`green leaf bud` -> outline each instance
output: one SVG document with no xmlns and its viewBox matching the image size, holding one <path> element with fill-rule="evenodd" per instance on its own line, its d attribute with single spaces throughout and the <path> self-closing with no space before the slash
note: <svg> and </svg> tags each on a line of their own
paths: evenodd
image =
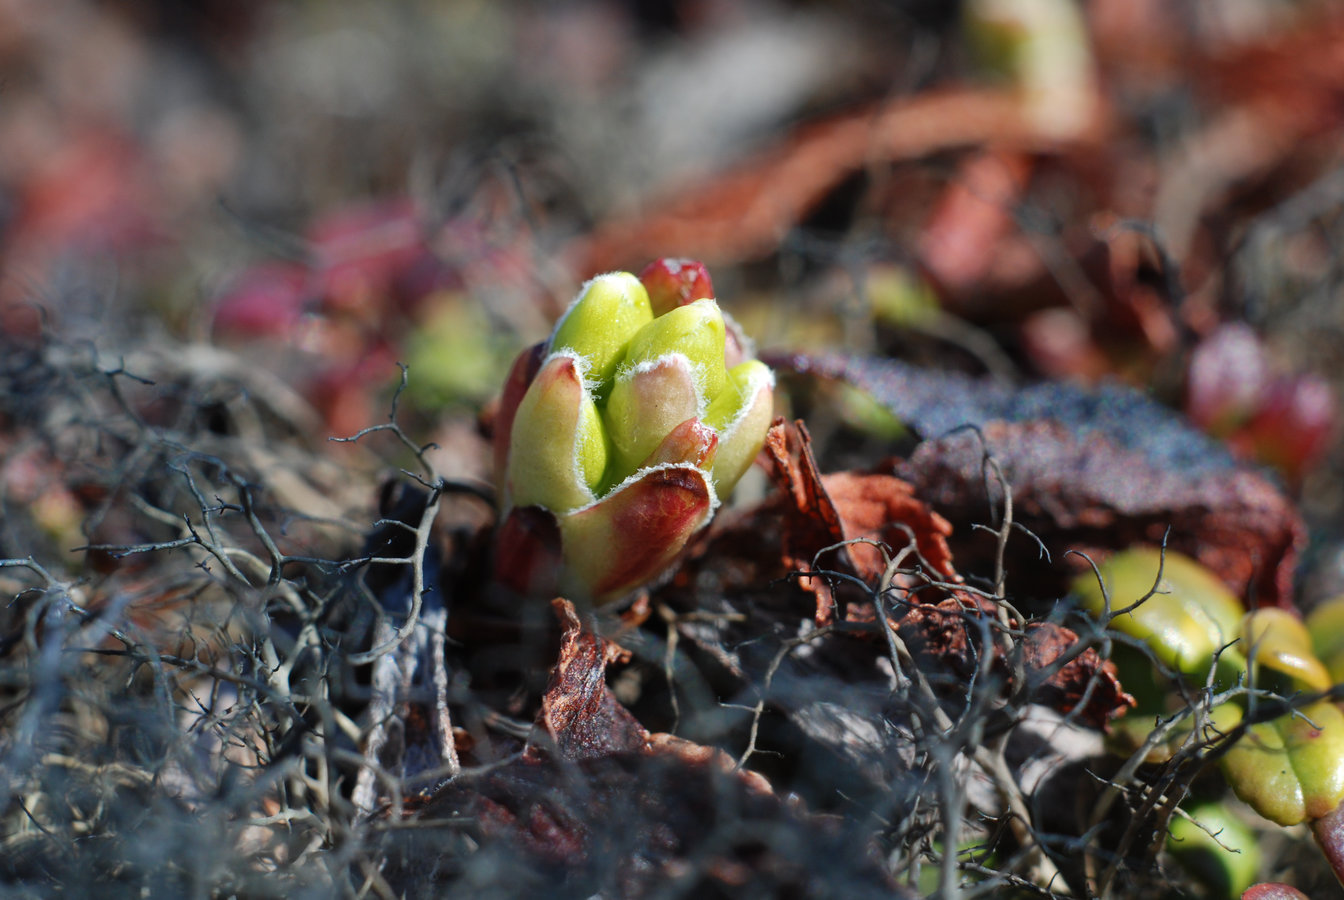
<svg viewBox="0 0 1344 900">
<path fill-rule="evenodd" d="M 512 368 L 495 422 L 495 465 L 502 474 L 500 542 L 511 542 L 494 553 L 497 581 L 525 593 L 543 593 L 556 587 L 573 597 L 601 603 L 619 599 L 665 570 L 712 515 L 720 493 L 729 491 L 760 450 L 772 416 L 773 375 L 765 365 L 752 359 L 734 366 L 730 375 L 725 360 L 750 355 L 751 343 L 729 324 L 713 299 L 705 296 L 710 284 L 702 266 L 692 261 L 662 260 L 645 271 L 650 288 L 628 273 L 607 274 L 589 281 L 554 330 L 549 342 L 524 353 Z M 660 315 L 654 316 L 649 291 L 655 292 Z"/>
<path fill-rule="evenodd" d="M 643 327 L 630 340 L 624 361 L 626 366 L 633 367 L 673 354 L 682 354 L 689 360 L 701 398 L 706 402 L 713 401 L 725 387 L 727 376 L 724 360 L 726 335 L 724 319 L 715 300 L 704 298 L 671 310 Z"/>
<path fill-rule="evenodd" d="M 543 365 L 519 405 L 512 425 L 507 468 L 512 505 L 539 505 L 559 514 L 594 501 L 594 490 L 602 481 L 608 457 L 605 434 L 597 408 L 584 383 L 580 362 L 569 354 L 551 355 Z"/>
<path fill-rule="evenodd" d="M 711 471 L 716 491 L 723 497 L 730 492 L 760 451 L 773 416 L 773 397 L 774 375 L 767 365 L 757 360 L 748 360 L 729 370 L 726 388 L 710 403 L 705 416 L 705 423 L 719 432 L 720 442 Z"/>
<path fill-rule="evenodd" d="M 698 415 L 700 402 L 691 363 L 684 354 L 676 353 L 623 370 L 616 376 L 603 416 L 613 448 L 612 482 L 619 482 L 635 472 L 670 431 L 681 423 Z"/>
<path fill-rule="evenodd" d="M 550 343 L 550 353 L 569 351 L 585 359 L 588 366 L 586 374 L 598 399 L 604 398 L 630 339 L 654 319 L 646 289 L 635 276 L 622 271 L 599 276 L 588 281 L 554 328 Z"/>
</svg>

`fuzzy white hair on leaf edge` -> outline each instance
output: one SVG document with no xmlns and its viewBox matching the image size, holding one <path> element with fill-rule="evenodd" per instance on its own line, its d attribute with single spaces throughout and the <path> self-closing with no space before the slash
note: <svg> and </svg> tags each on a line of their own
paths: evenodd
<svg viewBox="0 0 1344 900">
<path fill-rule="evenodd" d="M 610 279 L 616 281 L 623 282 L 620 288 L 624 299 L 628 299 L 629 295 L 626 279 L 616 277 L 621 276 L 636 277 L 631 273 L 618 270 L 597 274 L 583 283 L 563 312 L 556 321 L 547 339 L 548 352 L 555 337 L 568 317 L 596 282 Z"/>
<path fill-rule="evenodd" d="M 750 380 L 743 394 L 745 401 L 738 409 L 733 417 L 718 432 L 721 440 L 726 441 L 731 439 L 754 406 L 762 388 L 768 388 L 772 393 L 776 385 L 776 379 L 774 371 L 767 366 Z"/>
<path fill-rule="evenodd" d="M 547 355 L 541 366 L 542 370 L 556 358 L 567 358 L 573 362 L 578 373 L 584 399 L 593 403 L 593 384 L 588 377 L 588 373 L 591 368 L 591 363 L 585 356 L 567 348 Z M 558 514 L 566 514 L 589 505 L 596 499 L 596 493 L 588 486 L 579 461 L 579 449 L 580 433 L 576 427 L 570 451 L 572 474 L 575 483 L 581 486 L 590 499 L 587 503 L 570 510 L 554 511 Z"/>
</svg>

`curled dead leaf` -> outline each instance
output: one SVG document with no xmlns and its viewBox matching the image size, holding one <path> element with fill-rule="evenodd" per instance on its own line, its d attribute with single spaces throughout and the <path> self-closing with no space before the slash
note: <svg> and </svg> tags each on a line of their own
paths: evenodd
<svg viewBox="0 0 1344 900">
<path fill-rule="evenodd" d="M 649 748 L 648 733 L 617 700 L 606 683 L 606 666 L 629 659 L 629 652 L 585 628 L 573 604 L 562 598 L 555 598 L 551 604 L 563 626 L 560 653 L 543 699 L 537 723 L 549 736 L 562 757 L 568 759 L 585 759 L 621 752 L 642 752 Z M 533 743 L 528 750 L 529 755 L 536 756 L 540 749 Z"/>
<path fill-rule="evenodd" d="M 947 542 L 952 526 L 915 496 L 910 485 L 888 474 L 840 473 L 822 477 L 811 450 L 810 437 L 801 421 L 790 425 L 778 420 L 767 435 L 765 451 L 770 461 L 769 470 L 780 492 L 779 506 L 766 509 L 763 514 L 781 516 L 781 550 L 785 567 L 800 572 L 812 572 L 813 561 L 823 549 L 842 542 L 852 542 L 836 551 L 836 564 L 853 572 L 862 580 L 876 585 L 886 568 L 882 551 L 866 541 L 884 542 L 893 552 L 914 541 L 918 559 L 935 578 L 958 581 Z M 815 595 L 817 605 L 816 622 L 822 626 L 834 620 L 834 599 L 830 588 L 821 577 L 803 578 L 804 587 Z"/>
</svg>

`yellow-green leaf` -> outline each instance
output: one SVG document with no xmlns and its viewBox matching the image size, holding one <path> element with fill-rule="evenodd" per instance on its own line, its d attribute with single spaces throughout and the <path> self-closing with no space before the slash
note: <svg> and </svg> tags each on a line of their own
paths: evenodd
<svg viewBox="0 0 1344 900">
<path fill-rule="evenodd" d="M 608 481 L 619 482 L 635 472 L 673 429 L 698 415 L 699 400 L 691 364 L 683 354 L 674 354 L 621 371 L 614 382 L 603 416 L 613 448 L 614 464 Z"/>
<path fill-rule="evenodd" d="M 1311 637 L 1315 654 L 1325 665 L 1331 678 L 1332 684 L 1344 683 L 1344 595 L 1320 603 L 1307 617 L 1306 626 Z"/>
<path fill-rule="evenodd" d="M 1257 671 L 1257 682 L 1263 687 L 1279 687 L 1266 683 L 1271 672 L 1290 682 L 1286 689 L 1318 691 L 1329 689 L 1332 680 L 1323 663 L 1316 657 L 1308 629 L 1295 614 L 1281 608 L 1267 607 L 1249 613 L 1244 617 L 1242 628 L 1243 649 Z"/>
<path fill-rule="evenodd" d="M 1184 808 L 1189 817 L 1174 815 L 1170 821 L 1167 848 L 1178 863 L 1201 881 L 1211 897 L 1235 899 L 1256 881 L 1261 863 L 1261 856 L 1254 832 L 1223 803 L 1203 802 Z"/>
<path fill-rule="evenodd" d="M 568 355 L 552 355 L 543 365 L 519 405 L 513 422 L 508 454 L 507 477 L 512 505 L 540 505 L 558 514 L 590 503 L 605 471 L 607 459 L 606 438 L 596 406 L 585 387 L 575 358 Z"/>
<path fill-rule="evenodd" d="M 766 365 L 756 360 L 749 360 L 736 366 L 728 373 L 727 386 L 709 406 L 704 421 L 720 433 L 720 442 L 712 468 L 715 489 L 721 497 L 726 497 L 759 453 L 773 417 L 773 373 Z"/>
<path fill-rule="evenodd" d="M 1156 548 L 1135 548 L 1114 554 L 1098 567 L 1109 591 L 1111 613 L 1125 609 L 1152 591 L 1152 595 L 1136 608 L 1111 618 L 1110 627 L 1144 642 L 1164 664 L 1184 674 L 1203 679 L 1213 663 L 1215 653 L 1239 637 L 1243 609 L 1237 599 L 1219 579 L 1193 559 L 1168 550 L 1164 558 Z M 1076 578 L 1072 589 L 1083 607 L 1095 615 L 1103 615 L 1103 591 L 1092 573 Z M 1225 670 L 1235 672 L 1242 664 L 1240 653 L 1231 648 L 1222 652 Z M 1163 578 L 1153 588 L 1160 566 Z"/>
<path fill-rule="evenodd" d="M 624 361 L 626 366 L 635 367 L 671 354 L 682 354 L 690 361 L 701 396 L 706 403 L 711 402 L 722 392 L 726 384 L 725 351 L 726 329 L 723 317 L 715 301 L 705 298 L 671 310 L 643 327 L 631 338 Z"/>
<path fill-rule="evenodd" d="M 1237 795 L 1263 816 L 1281 825 L 1291 825 L 1322 816 L 1334 810 L 1344 798 L 1344 714 L 1329 701 L 1319 701 L 1290 714 L 1253 725 L 1221 759 L 1222 769 Z M 1230 731 L 1241 719 L 1242 711 L 1234 704 L 1224 704 L 1211 712 L 1212 723 L 1222 732 Z"/>
<path fill-rule="evenodd" d="M 586 374 L 599 398 L 605 397 L 611 380 L 632 336 L 654 319 L 646 289 L 631 273 L 617 272 L 599 276 L 587 282 L 555 327 L 550 344 L 550 352 L 570 351 L 584 359 L 588 367 Z"/>
</svg>

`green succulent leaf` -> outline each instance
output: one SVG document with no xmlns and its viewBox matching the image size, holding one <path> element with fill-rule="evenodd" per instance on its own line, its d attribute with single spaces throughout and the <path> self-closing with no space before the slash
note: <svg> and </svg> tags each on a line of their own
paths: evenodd
<svg viewBox="0 0 1344 900">
<path fill-rule="evenodd" d="M 641 328 L 630 340 L 625 357 L 625 366 L 632 367 L 655 361 L 672 354 L 683 354 L 690 362 L 701 397 L 709 403 L 722 392 L 727 380 L 725 361 L 726 325 L 715 300 L 705 298 L 673 309 Z"/>
<path fill-rule="evenodd" d="M 1316 657 L 1307 627 L 1293 612 L 1275 607 L 1266 607 L 1248 613 L 1243 620 L 1242 641 L 1256 673 L 1256 683 L 1262 687 L 1280 687 L 1267 682 L 1276 681 L 1286 682 L 1281 689 L 1290 690 L 1324 691 L 1331 686 L 1332 679 L 1324 664 Z"/>
<path fill-rule="evenodd" d="M 705 418 L 705 423 L 720 433 L 719 447 L 711 470 L 716 490 L 725 494 L 731 490 L 752 463 L 760 451 L 773 415 L 773 393 L 774 377 L 769 367 L 757 360 L 748 360 L 728 371 L 727 386 L 709 406 Z"/>
<path fill-rule="evenodd" d="M 707 522 L 718 502 L 704 472 L 698 466 L 683 464 L 648 469 L 619 486 L 603 500 L 559 520 L 567 567 L 560 585 L 567 595 L 601 603 L 618 598 L 664 571 L 684 547 L 690 536 Z M 581 553 L 573 553 L 571 548 L 583 548 Z"/>
<path fill-rule="evenodd" d="M 1233 900 L 1254 883 L 1261 867 L 1261 855 L 1255 833 L 1224 803 L 1204 802 L 1194 804 L 1185 809 L 1188 816 L 1173 816 L 1170 822 L 1167 849 L 1179 864 L 1202 882 L 1210 896 Z"/>
<path fill-rule="evenodd" d="M 1222 649 L 1240 637 L 1243 608 L 1236 598 L 1218 578 L 1194 560 L 1169 550 L 1163 555 L 1153 548 L 1135 548 L 1114 554 L 1098 567 L 1109 594 L 1111 618 L 1109 626 L 1146 644 L 1161 663 L 1196 680 L 1205 678 L 1221 650 L 1219 681 L 1234 679 L 1244 667 L 1244 659 L 1235 648 Z M 1098 616 L 1104 615 L 1105 602 L 1101 585 L 1091 573 L 1076 578 L 1072 589 L 1083 608 Z M 1132 609 L 1124 611 L 1151 592 L 1151 596 Z M 1156 581 L 1159 568 L 1163 577 Z"/>
<path fill-rule="evenodd" d="M 1307 616 L 1306 627 L 1311 637 L 1315 654 L 1327 668 L 1332 684 L 1344 683 L 1344 596 L 1339 596 L 1321 603 Z"/>
<path fill-rule="evenodd" d="M 555 327 L 550 344 L 551 354 L 568 351 L 585 360 L 588 368 L 586 373 L 598 398 L 604 398 L 631 337 L 653 320 L 653 313 L 646 289 L 633 274 L 618 272 L 599 276 L 587 282 Z"/>
<path fill-rule="evenodd" d="M 1344 799 L 1344 714 L 1329 701 L 1319 701 L 1290 714 L 1252 725 L 1221 759 L 1222 769 L 1237 795 L 1263 816 L 1281 825 L 1292 825 L 1331 813 Z M 1211 711 L 1212 722 L 1219 731 L 1228 732 L 1240 722 L 1243 712 L 1234 704 L 1224 704 Z"/>
<path fill-rule="evenodd" d="M 583 382 L 580 363 L 569 354 L 551 355 L 543 365 L 520 402 L 512 424 L 507 467 L 507 477 L 513 505 L 538 505 L 558 513 L 574 509 L 592 502 L 595 488 L 601 483 L 607 461 L 606 437 L 597 408 Z"/>
<path fill-rule="evenodd" d="M 614 464 L 611 480 L 618 483 L 635 472 L 670 431 L 681 423 L 699 415 L 700 401 L 691 362 L 678 352 L 622 370 L 614 382 L 604 413 L 604 421 L 613 446 Z"/>
</svg>

